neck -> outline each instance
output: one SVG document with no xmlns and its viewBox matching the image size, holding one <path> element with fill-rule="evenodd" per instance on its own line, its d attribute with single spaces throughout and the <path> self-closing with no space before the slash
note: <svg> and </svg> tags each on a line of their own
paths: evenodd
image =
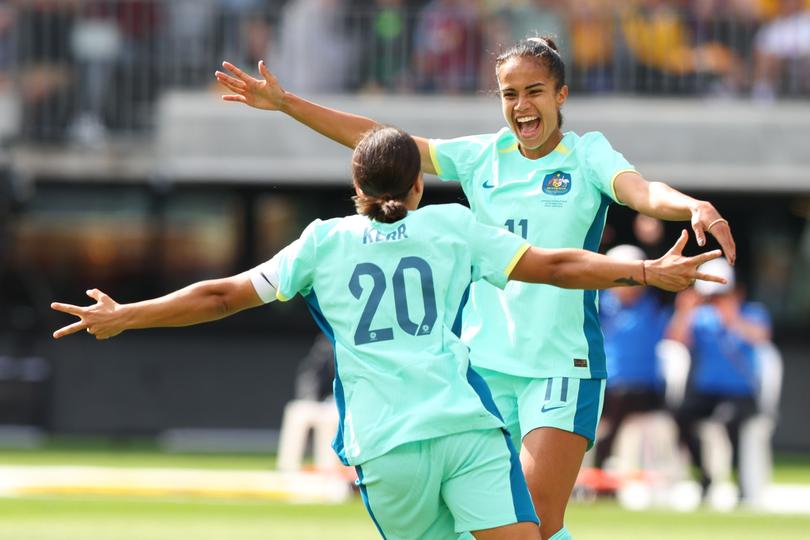
<svg viewBox="0 0 810 540">
<path fill-rule="evenodd" d="M 520 151 L 523 156 L 529 159 L 538 159 L 547 155 L 553 151 L 558 145 L 562 139 L 563 135 L 560 129 L 557 129 L 546 141 L 539 146 L 534 148 L 526 148 L 522 145 L 520 145 Z"/>
</svg>

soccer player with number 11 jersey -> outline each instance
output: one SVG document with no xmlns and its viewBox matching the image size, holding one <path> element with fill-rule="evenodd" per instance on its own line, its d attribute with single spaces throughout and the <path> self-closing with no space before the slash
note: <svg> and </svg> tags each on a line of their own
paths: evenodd
<svg viewBox="0 0 810 540">
<path fill-rule="evenodd" d="M 364 503 L 382 536 L 389 539 L 452 538 L 463 532 L 484 540 L 539 540 L 537 519 L 515 449 L 484 381 L 470 366 L 468 349 L 460 339 L 461 315 L 472 282 L 483 280 L 500 289 L 510 280 L 548 283 L 563 287 L 602 288 L 646 283 L 670 290 L 684 289 L 695 279 L 723 280 L 697 272 L 700 263 L 720 256 L 720 250 L 689 258 L 679 255 L 688 238 L 685 233 L 667 255 L 655 261 L 622 262 L 583 250 L 543 250 L 531 247 L 521 236 L 478 222 L 467 208 L 459 205 L 438 205 L 417 209 L 423 190 L 419 149 L 411 136 L 390 127 L 372 131 L 359 142 L 352 157 L 357 215 L 311 223 L 298 239 L 255 269 L 229 278 L 199 282 L 160 298 L 122 305 L 95 288 L 87 292 L 97 303 L 86 307 L 54 302 L 51 307 L 80 319 L 54 333 L 56 338 L 84 330 L 102 340 L 129 329 L 190 325 L 218 319 L 269 302 L 302 295 L 321 330 L 333 341 L 336 362 L 334 389 L 341 424 L 333 446 L 345 464 L 355 466 Z"/>
</svg>

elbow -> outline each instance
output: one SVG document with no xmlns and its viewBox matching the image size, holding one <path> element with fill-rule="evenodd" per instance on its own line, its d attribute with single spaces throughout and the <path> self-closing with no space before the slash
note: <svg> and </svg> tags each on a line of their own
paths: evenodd
<svg viewBox="0 0 810 540">
<path fill-rule="evenodd" d="M 213 315 L 216 319 L 220 319 L 228 316 L 233 313 L 233 309 L 226 296 L 222 295 L 218 295 L 218 296 L 214 298 L 214 304 L 212 308 Z"/>
<path fill-rule="evenodd" d="M 204 308 L 211 320 L 215 320 L 223 318 L 233 313 L 233 302 L 227 289 L 221 286 L 220 283 L 212 281 L 204 284 L 202 288 L 203 304 Z"/>
</svg>

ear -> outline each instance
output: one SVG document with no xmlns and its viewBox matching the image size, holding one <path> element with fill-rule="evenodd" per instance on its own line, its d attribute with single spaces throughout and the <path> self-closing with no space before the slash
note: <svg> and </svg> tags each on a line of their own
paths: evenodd
<svg viewBox="0 0 810 540">
<path fill-rule="evenodd" d="M 413 184 L 411 189 L 415 195 L 422 196 L 424 189 L 424 182 L 421 170 L 417 175 L 416 179 Z"/>
<path fill-rule="evenodd" d="M 359 196 L 364 196 L 364 192 L 362 190 L 356 182 L 353 182 L 353 186 L 355 190 L 356 195 Z"/>
<path fill-rule="evenodd" d="M 420 195 L 425 191 L 425 180 L 422 176 L 422 171 L 418 171 L 420 172 L 416 175 L 416 179 L 413 183 L 413 187 L 414 191 Z"/>
<path fill-rule="evenodd" d="M 556 100 L 558 107 L 562 107 L 567 99 L 569 90 L 567 85 L 563 85 L 559 92 L 557 93 Z"/>
</svg>

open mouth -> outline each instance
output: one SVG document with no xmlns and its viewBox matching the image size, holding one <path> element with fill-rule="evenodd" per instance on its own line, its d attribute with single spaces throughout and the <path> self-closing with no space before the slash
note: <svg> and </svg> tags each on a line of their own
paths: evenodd
<svg viewBox="0 0 810 540">
<path fill-rule="evenodd" d="M 525 116 L 517 117 L 515 122 L 520 138 L 531 138 L 535 136 L 539 133 L 541 124 L 540 117 L 535 115 Z"/>
</svg>

